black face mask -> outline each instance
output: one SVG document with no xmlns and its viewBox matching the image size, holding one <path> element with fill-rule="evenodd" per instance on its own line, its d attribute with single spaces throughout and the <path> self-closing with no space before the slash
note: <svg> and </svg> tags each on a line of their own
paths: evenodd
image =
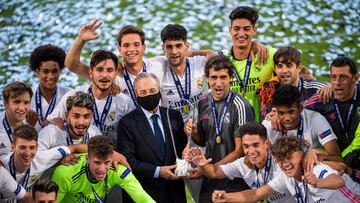
<svg viewBox="0 0 360 203">
<path fill-rule="evenodd" d="M 148 111 L 154 110 L 159 104 L 159 103 L 161 96 L 160 92 L 157 93 L 152 95 L 148 95 L 143 97 L 137 97 L 137 101 L 139 105 Z"/>
</svg>

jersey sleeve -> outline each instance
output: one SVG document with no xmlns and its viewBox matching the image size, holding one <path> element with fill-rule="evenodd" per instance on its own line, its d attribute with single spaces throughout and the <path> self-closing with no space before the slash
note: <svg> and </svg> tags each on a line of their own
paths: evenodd
<svg viewBox="0 0 360 203">
<path fill-rule="evenodd" d="M 337 138 L 332 130 L 331 126 L 330 125 L 326 119 L 320 114 L 316 112 L 312 112 L 315 113 L 316 113 L 311 122 L 313 124 L 311 130 L 313 135 L 314 133 L 318 138 L 318 139 L 322 146 L 323 145 L 332 140 L 336 140 Z"/>
<path fill-rule="evenodd" d="M 329 166 L 325 164 L 320 164 L 316 165 L 313 169 L 313 172 L 318 179 L 323 179 L 330 175 L 331 174 L 336 174 L 337 176 L 338 172 L 337 171 L 333 169 Z"/>
<path fill-rule="evenodd" d="M 114 181 L 116 185 L 117 184 L 122 188 L 130 195 L 134 202 L 139 203 L 151 203 L 155 202 L 143 189 L 141 185 L 133 174 L 130 169 L 127 168 L 122 165 L 118 165 L 118 170 L 117 172 L 113 171 L 111 178 L 111 181 Z"/>
<path fill-rule="evenodd" d="M 235 105 L 237 110 L 233 118 L 234 120 L 233 125 L 234 123 L 234 133 L 235 137 L 238 137 L 240 134 L 240 127 L 244 124 L 248 122 L 253 121 L 255 120 L 252 106 L 244 99 L 241 99 L 241 97 L 237 96 L 236 95 L 233 101 Z"/>
<path fill-rule="evenodd" d="M 64 146 L 59 146 L 61 147 L 55 147 L 48 150 L 38 151 L 33 161 L 34 162 L 35 162 L 38 167 L 39 165 L 39 171 L 43 170 L 43 171 L 53 166 L 61 159 L 71 153 L 70 149 L 69 148 Z"/>
<path fill-rule="evenodd" d="M 241 168 L 243 168 L 242 163 L 243 159 L 238 159 L 234 161 L 223 165 L 220 165 L 221 170 L 223 171 L 225 175 L 228 179 L 233 180 L 233 179 L 238 177 L 241 178 L 243 177 L 243 174 L 241 172 Z"/>
<path fill-rule="evenodd" d="M 67 192 L 69 192 L 71 189 L 72 182 L 70 177 L 66 175 L 62 169 L 65 166 L 58 166 L 55 170 L 52 177 L 52 180 L 58 185 L 59 189 L 57 193 L 57 202 L 62 202 Z"/>
<path fill-rule="evenodd" d="M 288 177 L 282 172 L 279 173 L 271 180 L 270 181 L 268 184 L 271 188 L 279 193 L 284 193 L 288 191 L 285 179 L 284 178 Z"/>
<path fill-rule="evenodd" d="M 56 136 L 60 136 L 52 126 L 51 124 L 43 128 L 39 133 L 38 140 L 39 150 L 47 150 L 53 147 L 55 147 L 56 143 Z"/>
<path fill-rule="evenodd" d="M 3 196 L 5 198 L 9 198 L 22 199 L 24 196 L 26 191 L 25 190 L 20 184 L 16 182 L 10 174 L 4 167 L 0 167 L 0 190 L 1 196 Z"/>
</svg>

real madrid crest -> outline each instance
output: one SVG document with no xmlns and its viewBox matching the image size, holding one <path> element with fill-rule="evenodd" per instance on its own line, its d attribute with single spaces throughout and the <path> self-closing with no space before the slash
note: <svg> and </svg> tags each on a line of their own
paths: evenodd
<svg viewBox="0 0 360 203">
<path fill-rule="evenodd" d="M 199 78 L 196 82 L 198 88 L 201 88 L 203 85 L 203 81 L 200 79 Z"/>
<path fill-rule="evenodd" d="M 111 122 L 115 120 L 116 113 L 114 112 L 110 112 L 108 118 L 109 121 Z"/>
</svg>

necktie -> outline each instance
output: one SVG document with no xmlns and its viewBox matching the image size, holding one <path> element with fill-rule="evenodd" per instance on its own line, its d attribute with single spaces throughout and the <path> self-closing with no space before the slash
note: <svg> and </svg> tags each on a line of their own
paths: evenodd
<svg viewBox="0 0 360 203">
<path fill-rule="evenodd" d="M 154 113 L 151 117 L 153 124 L 154 129 L 154 133 L 158 143 L 159 143 L 160 149 L 161 154 L 164 159 L 165 155 L 165 144 L 163 136 L 159 125 L 158 122 L 159 115 L 155 114 Z"/>
</svg>

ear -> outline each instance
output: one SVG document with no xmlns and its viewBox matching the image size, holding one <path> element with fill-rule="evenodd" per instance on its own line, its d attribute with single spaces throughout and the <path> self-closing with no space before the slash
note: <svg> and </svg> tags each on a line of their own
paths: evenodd
<svg viewBox="0 0 360 203">
<path fill-rule="evenodd" d="M 299 112 L 302 112 L 304 108 L 302 104 L 299 104 Z"/>
<path fill-rule="evenodd" d="M 165 53 L 165 44 L 163 42 L 162 47 L 162 48 Z"/>
<path fill-rule="evenodd" d="M 93 68 L 90 67 L 88 70 L 90 79 L 92 79 L 92 74 Z"/>
<path fill-rule="evenodd" d="M 145 43 L 143 45 L 144 52 L 145 52 L 147 47 Z"/>
<path fill-rule="evenodd" d="M 185 41 L 185 46 L 188 51 L 189 47 L 190 46 L 188 41 Z"/>
<path fill-rule="evenodd" d="M 119 54 L 121 55 L 121 49 L 120 45 L 117 46 Z"/>
<path fill-rule="evenodd" d="M 37 76 L 38 77 L 39 77 L 40 69 L 36 69 L 35 73 Z"/>
<path fill-rule="evenodd" d="M 357 82 L 358 81 L 360 76 L 359 75 L 357 72 L 354 76 L 355 82 Z"/>
<path fill-rule="evenodd" d="M 231 25 L 227 28 L 230 30 L 228 30 L 230 34 L 231 32 L 232 25 L 231 27 Z"/>
<path fill-rule="evenodd" d="M 11 151 L 14 152 L 15 148 L 15 144 L 13 142 L 11 145 Z"/>
<path fill-rule="evenodd" d="M 65 117 L 68 122 L 69 119 L 69 114 L 68 110 L 65 114 Z"/>
<path fill-rule="evenodd" d="M 255 24 L 253 29 L 254 35 L 255 35 L 257 31 L 257 26 L 256 28 Z"/>
<path fill-rule="evenodd" d="M 267 138 L 265 141 L 265 146 L 268 148 L 270 146 L 270 142 Z"/>
</svg>

